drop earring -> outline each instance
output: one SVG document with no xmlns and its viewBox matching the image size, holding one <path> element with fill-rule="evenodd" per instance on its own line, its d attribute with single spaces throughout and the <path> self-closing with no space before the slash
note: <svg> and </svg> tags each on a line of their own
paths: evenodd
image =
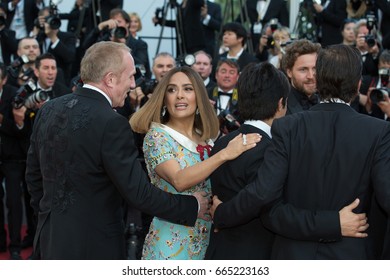
<svg viewBox="0 0 390 280">
<path fill-rule="evenodd" d="M 163 106 L 161 114 L 161 115 L 163 118 L 166 114 L 166 106 Z"/>
</svg>

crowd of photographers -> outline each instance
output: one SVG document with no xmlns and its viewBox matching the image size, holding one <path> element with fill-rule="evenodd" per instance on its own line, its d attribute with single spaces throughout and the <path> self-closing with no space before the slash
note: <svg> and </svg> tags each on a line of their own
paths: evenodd
<svg viewBox="0 0 390 280">
<path fill-rule="evenodd" d="M 146 102 L 163 76 L 177 64 L 190 66 L 200 74 L 208 91 L 209 97 L 220 119 L 221 136 L 237 129 L 242 123 L 237 104 L 239 93 L 236 88 L 240 71 L 249 63 L 267 61 L 284 71 L 289 68 L 283 64 L 286 47 L 295 40 L 304 38 L 321 43 L 323 47 L 332 44 L 348 44 L 356 46 L 362 54 L 363 76 L 360 94 L 352 105 L 359 112 L 390 121 L 389 77 L 390 73 L 390 23 L 390 4 L 387 0 L 365 1 L 356 0 L 344 1 L 301 1 L 294 33 L 286 26 L 289 22 L 286 1 L 280 0 L 261 1 L 248 0 L 237 18 L 222 25 L 222 12 L 219 4 L 202 0 L 188 0 L 179 4 L 175 1 L 169 1 L 166 6 L 157 10 L 153 22 L 157 25 L 175 28 L 178 41 L 176 55 L 163 51 L 154 57 L 150 67 L 148 46 L 136 33 L 142 29 L 140 16 L 123 10 L 121 1 L 113 1 L 112 7 L 96 5 L 103 1 L 90 1 L 76 0 L 71 13 L 59 13 L 56 1 L 28 0 L 13 0 L 0 2 L 0 129 L 1 151 L 0 180 L 5 179 L 6 203 L 8 210 L 8 227 L 10 246 L 6 247 L 6 232 L 3 226 L 4 222 L 3 188 L 0 188 L 0 252 L 9 250 L 11 259 L 20 259 L 20 249 L 31 246 L 35 230 L 32 211 L 28 206 L 29 197 L 25 187 L 24 174 L 27 149 L 36 111 L 47 101 L 70 92 L 82 84 L 78 75 L 81 60 L 85 50 L 98 41 L 111 41 L 123 43 L 130 47 L 137 67 L 136 86 L 130 93 L 123 108 L 117 108 L 117 112 L 128 118 Z M 25 197 L 28 233 L 23 241 L 20 234 L 23 215 L 23 207 L 20 198 L 23 192 Z M 175 9 L 177 21 L 170 21 L 165 18 L 169 8 Z M 67 31 L 60 30 L 63 18 L 69 21 Z M 138 147 L 142 147 L 143 135 L 137 135 Z M 244 22 L 248 22 L 252 29 L 245 30 Z M 142 162 L 142 149 L 140 149 L 140 159 Z M 101 9 L 97 17 L 96 9 Z"/>
</svg>

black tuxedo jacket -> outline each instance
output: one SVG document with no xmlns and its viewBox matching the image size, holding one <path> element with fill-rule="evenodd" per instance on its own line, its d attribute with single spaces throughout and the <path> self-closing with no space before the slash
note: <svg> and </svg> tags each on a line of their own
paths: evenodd
<svg viewBox="0 0 390 280">
<path fill-rule="evenodd" d="M 344 21 L 347 17 L 346 6 L 346 1 L 332 0 L 329 4 L 321 13 L 317 14 L 318 25 L 321 27 L 322 33 L 321 45 L 325 46 L 342 43 L 341 27 Z M 322 0 L 322 5 L 324 5 L 326 1 Z"/>
<path fill-rule="evenodd" d="M 207 1 L 208 16 L 209 14 L 210 16 L 210 20 L 208 24 L 209 25 L 206 25 L 202 24 L 204 32 L 205 42 L 205 51 L 214 58 L 216 55 L 215 47 L 216 43 L 216 33 L 218 34 L 220 31 L 222 20 L 222 15 L 221 8 L 220 4 Z"/>
<path fill-rule="evenodd" d="M 42 259 L 125 259 L 125 242 L 122 205 L 122 199 L 144 212 L 176 223 L 194 226 L 197 216 L 198 204 L 195 197 L 169 194 L 151 185 L 137 158 L 137 149 L 134 145 L 133 136 L 128 121 L 112 109 L 106 98 L 98 92 L 83 87 L 75 92 L 49 101 L 38 112 L 33 131 L 30 148 L 28 153 L 26 179 L 31 197 L 31 204 L 38 216 L 38 223 L 34 250 L 40 250 Z"/>
<path fill-rule="evenodd" d="M 358 197 L 361 202 L 355 212 L 370 212 L 372 193 L 374 191 L 379 204 L 388 217 L 390 213 L 390 179 L 387 175 L 390 168 L 390 123 L 360 114 L 345 104 L 324 104 L 315 105 L 310 110 L 290 115 L 274 121 L 272 128 L 272 143 L 266 152 L 264 162 L 257 174 L 257 178 L 233 199 L 220 205 L 215 212 L 214 225 L 218 228 L 230 227 L 251 220 L 262 206 L 269 204 L 279 198 L 295 207 L 315 211 L 338 211 Z M 281 259 L 368 259 L 369 244 L 368 239 L 344 238 L 337 242 L 331 240 L 301 241 L 279 235 L 274 239 L 273 258 Z M 291 216 L 295 221 L 311 225 L 311 220 L 305 216 Z M 289 235 L 290 228 L 286 226 L 283 230 Z M 390 243 L 387 235 L 385 244 Z M 271 224 L 274 219 L 269 219 Z"/>
<path fill-rule="evenodd" d="M 383 37 L 390 34 L 390 2 L 386 0 L 375 0 L 375 4 L 382 12 L 383 13 L 382 18 L 380 29 L 381 32 Z"/>
<path fill-rule="evenodd" d="M 38 16 L 39 9 L 37 8 L 36 1 L 34 0 L 24 0 L 24 18 L 27 31 L 28 35 L 32 30 L 34 26 L 34 21 Z M 15 14 L 15 9 L 12 11 L 8 11 L 7 17 L 7 21 L 8 25 L 6 26 L 10 26 L 11 23 Z M 12 2 L 12 0 L 5 1 L 8 9 L 8 3 Z"/>
<path fill-rule="evenodd" d="M 134 59 L 135 64 L 140 64 L 144 65 L 146 71 L 145 76 L 150 79 L 152 74 L 151 71 L 149 60 L 148 51 L 148 47 L 147 43 L 143 40 L 141 39 L 137 39 L 130 35 L 127 40 L 126 45 L 131 49 L 131 53 Z"/>
<path fill-rule="evenodd" d="M 5 28 L 4 29 L 0 31 L 0 39 L 2 55 L 3 61 L 5 65 L 9 65 L 11 62 L 11 55 L 16 54 L 18 45 L 17 41 L 15 37 L 15 31 Z"/>
<path fill-rule="evenodd" d="M 245 50 L 244 50 L 238 59 L 237 62 L 240 68 L 239 71 L 241 72 L 244 68 L 244 67 L 250 63 L 254 62 L 258 62 L 257 58 Z M 227 58 L 228 51 L 219 56 L 219 59 L 223 58 Z M 214 73 L 215 73 L 218 62 L 217 60 L 215 64 L 213 64 L 215 70 Z"/>
<path fill-rule="evenodd" d="M 265 12 L 264 16 L 260 21 L 263 26 L 269 22 L 272 18 L 277 18 L 280 24 L 287 27 L 289 26 L 289 13 L 286 4 L 286 0 L 268 0 L 272 2 L 270 2 L 266 12 Z M 256 8 L 257 4 L 257 0 L 247 0 L 246 3 L 249 21 L 251 24 L 251 33 L 253 46 L 255 47 L 259 44 L 260 34 L 253 34 L 253 24 L 258 21 L 258 13 Z M 245 11 L 246 10 L 242 9 L 243 21 L 240 14 L 235 21 L 239 22 L 245 22 L 246 17 L 245 16 Z"/>
<path fill-rule="evenodd" d="M 271 141 L 268 135 L 263 131 L 251 125 L 242 125 L 239 129 L 219 139 L 215 144 L 212 150 L 212 155 L 226 147 L 230 140 L 231 140 L 240 133 L 246 134 L 251 133 L 258 133 L 262 135 L 262 141 L 252 150 L 243 154 L 236 159 L 225 163 L 213 172 L 211 176 L 212 193 L 220 198 L 224 202 L 231 200 L 246 185 L 254 180 L 258 169 L 263 161 L 265 151 Z M 214 234 L 214 228 L 211 229 L 209 246 L 206 253 L 206 259 L 270 259 L 274 235 L 269 230 L 265 229 L 258 215 L 248 222 L 235 227 L 222 230 Z"/>
<path fill-rule="evenodd" d="M 271 1 L 263 17 L 260 22 L 264 25 L 274 18 L 277 18 L 282 26 L 289 26 L 289 15 L 285 1 L 286 0 L 269 0 Z M 251 24 L 252 24 L 258 21 L 257 3 L 258 0 L 247 0 L 246 3 L 248 13 L 248 17 Z M 241 22 L 241 15 L 238 15 L 237 21 Z M 245 12 L 246 11 L 242 10 L 242 14 L 245 20 Z"/>
<path fill-rule="evenodd" d="M 75 60 L 76 50 L 76 37 L 74 33 L 69 32 L 65 32 L 59 31 L 57 35 L 60 41 L 55 48 L 48 47 L 48 52 L 54 55 L 57 63 L 57 67 L 61 68 L 64 72 L 64 75 L 66 83 L 69 83 L 70 79 L 70 73 L 72 64 Z"/>
<path fill-rule="evenodd" d="M 16 94 L 17 88 L 6 84 L 3 88 L 3 92 L 1 96 L 0 103 L 0 113 L 4 116 L 0 128 L 0 161 L 26 161 L 26 147 L 25 145 L 28 140 L 28 132 L 32 128 L 26 120 L 24 128 L 22 129 L 18 129 L 15 123 L 12 111 L 12 103 Z"/>
<path fill-rule="evenodd" d="M 205 49 L 205 39 L 203 26 L 200 15 L 201 8 L 204 4 L 204 0 L 188 0 L 186 6 L 183 8 L 181 5 L 177 7 L 177 14 L 179 30 L 176 29 L 176 36 L 181 38 L 182 42 L 181 46 L 183 47 L 185 53 L 194 53 L 197 51 Z M 173 27 L 176 28 L 176 20 L 166 20 L 165 25 L 169 27 Z M 178 47 L 180 41 L 176 40 L 177 46 L 177 56 L 180 55 Z"/>
</svg>

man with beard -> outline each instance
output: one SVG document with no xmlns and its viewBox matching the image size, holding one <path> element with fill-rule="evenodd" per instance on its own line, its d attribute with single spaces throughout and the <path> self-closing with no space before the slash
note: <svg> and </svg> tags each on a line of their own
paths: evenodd
<svg viewBox="0 0 390 280">
<path fill-rule="evenodd" d="M 313 106 L 319 103 L 319 98 L 316 92 L 317 91 L 316 86 L 315 71 L 317 55 L 321 47 L 321 45 L 317 43 L 313 43 L 305 39 L 301 39 L 294 42 L 286 47 L 286 52 L 282 59 L 282 68 L 288 76 L 292 87 L 288 98 L 287 107 L 287 114 L 291 114 L 309 109 Z"/>
</svg>

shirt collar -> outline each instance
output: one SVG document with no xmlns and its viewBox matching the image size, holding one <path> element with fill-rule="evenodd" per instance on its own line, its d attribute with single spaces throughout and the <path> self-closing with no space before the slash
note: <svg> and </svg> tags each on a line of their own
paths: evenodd
<svg viewBox="0 0 390 280">
<path fill-rule="evenodd" d="M 271 131 L 271 127 L 266 123 L 260 120 L 248 120 L 244 122 L 244 124 L 251 125 L 263 131 L 271 138 L 272 138 Z"/>
<path fill-rule="evenodd" d="M 235 55 L 237 56 L 230 56 L 228 52 L 227 57 L 227 59 L 237 59 L 237 61 L 243 52 L 244 50 L 244 48 L 240 48 L 242 49 Z"/>
<path fill-rule="evenodd" d="M 345 104 L 349 106 L 350 106 L 350 104 L 338 98 L 331 98 L 327 100 L 321 100 L 320 104 L 321 103 L 338 103 Z"/>
<path fill-rule="evenodd" d="M 112 107 L 112 102 L 111 100 L 106 93 L 105 93 L 100 89 L 96 87 L 89 84 L 84 84 L 83 87 L 86 88 L 97 91 L 103 95 L 108 101 L 109 102 L 111 107 Z"/>
</svg>

